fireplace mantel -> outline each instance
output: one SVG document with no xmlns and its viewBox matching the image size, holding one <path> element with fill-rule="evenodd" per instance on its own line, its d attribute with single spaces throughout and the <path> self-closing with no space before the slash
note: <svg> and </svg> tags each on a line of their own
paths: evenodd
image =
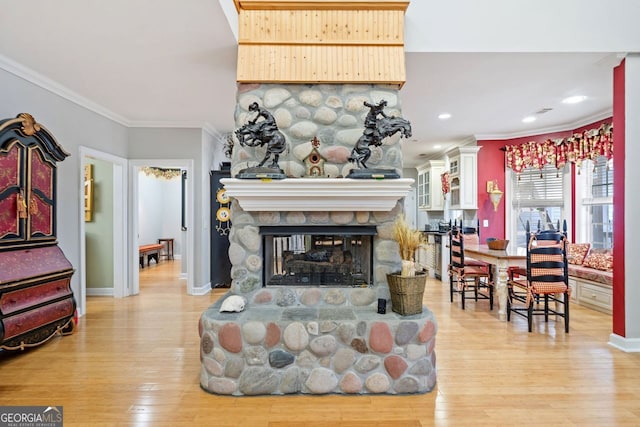
<svg viewBox="0 0 640 427">
<path fill-rule="evenodd" d="M 279 180 L 263 180 L 227 178 L 221 180 L 228 196 L 235 198 L 244 211 L 389 211 L 394 208 L 398 200 L 408 195 L 414 180 L 410 178 L 376 180 L 339 178 L 291 178 Z"/>
</svg>

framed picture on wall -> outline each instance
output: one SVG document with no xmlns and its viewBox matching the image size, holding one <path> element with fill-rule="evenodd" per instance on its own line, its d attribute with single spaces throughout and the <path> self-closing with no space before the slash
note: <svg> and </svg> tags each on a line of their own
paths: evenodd
<svg viewBox="0 0 640 427">
<path fill-rule="evenodd" d="M 89 222 L 93 220 L 93 182 L 94 184 L 93 175 L 93 164 L 86 164 L 84 167 L 84 204 L 85 222 Z"/>
</svg>

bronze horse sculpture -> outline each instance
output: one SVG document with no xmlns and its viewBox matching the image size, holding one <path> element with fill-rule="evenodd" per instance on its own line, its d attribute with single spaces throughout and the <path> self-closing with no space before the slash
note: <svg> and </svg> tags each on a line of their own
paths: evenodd
<svg viewBox="0 0 640 427">
<path fill-rule="evenodd" d="M 287 146 L 285 136 L 278 130 L 273 117 L 267 110 L 259 107 L 257 103 L 252 103 L 249 110 L 258 114 L 255 119 L 235 130 L 235 134 L 242 146 L 248 146 L 253 147 L 266 145 L 266 152 L 264 157 L 257 167 L 262 167 L 272 155 L 273 157 L 272 162 L 269 168 L 274 169 L 279 169 L 278 161 L 280 153 L 284 152 Z M 262 117 L 266 120 L 257 121 L 258 117 Z"/>
<path fill-rule="evenodd" d="M 371 155 L 371 150 L 368 146 L 378 146 L 382 145 L 382 140 L 387 137 L 393 135 L 400 131 L 402 137 L 408 138 L 412 135 L 410 122 L 404 118 L 398 117 L 385 117 L 377 119 L 376 128 L 378 134 L 375 138 L 371 133 L 366 132 L 359 138 L 348 159 L 351 162 L 355 162 L 360 168 L 367 168 L 366 162 Z"/>
</svg>

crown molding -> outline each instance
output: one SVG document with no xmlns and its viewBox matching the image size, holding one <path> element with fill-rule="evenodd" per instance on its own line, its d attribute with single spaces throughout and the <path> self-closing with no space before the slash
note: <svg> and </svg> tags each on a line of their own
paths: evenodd
<svg viewBox="0 0 640 427">
<path fill-rule="evenodd" d="M 183 128 L 204 129 L 205 124 L 200 122 L 190 121 L 134 121 L 129 123 L 129 127 L 134 128 Z"/>
<path fill-rule="evenodd" d="M 551 127 L 534 129 L 519 132 L 496 134 L 476 134 L 475 137 L 477 141 L 486 140 L 503 140 L 510 139 L 560 132 L 572 131 L 575 129 L 613 116 L 613 109 L 607 109 L 589 116 L 585 117 L 573 122 Z"/>
<path fill-rule="evenodd" d="M 102 106 L 82 96 L 68 88 L 41 74 L 0 54 L 0 68 L 18 77 L 80 106 L 126 127 L 130 127 L 130 122 L 125 118 Z"/>
<path fill-rule="evenodd" d="M 189 121 L 181 122 L 131 121 L 124 117 L 84 97 L 64 86 L 9 58 L 0 54 L 0 68 L 16 76 L 80 106 L 104 117 L 128 128 L 193 128 L 202 129 L 214 137 L 221 137 L 221 133 L 216 130 L 210 123 L 205 123 Z"/>
<path fill-rule="evenodd" d="M 202 130 L 208 134 L 216 139 L 222 139 L 224 138 L 224 134 L 218 131 L 211 123 L 207 122 L 202 126 Z"/>
</svg>

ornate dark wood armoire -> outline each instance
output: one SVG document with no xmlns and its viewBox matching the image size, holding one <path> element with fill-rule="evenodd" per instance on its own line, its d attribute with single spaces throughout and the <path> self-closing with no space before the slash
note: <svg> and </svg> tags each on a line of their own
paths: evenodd
<svg viewBox="0 0 640 427">
<path fill-rule="evenodd" d="M 70 285 L 74 269 L 57 244 L 56 231 L 56 163 L 63 160 L 69 155 L 56 141 L 52 135 L 29 114 L 21 113 L 14 119 L 0 120 L 0 348 L 9 350 L 22 349 L 44 343 L 58 333 L 64 334 L 72 332 L 75 325 L 76 305 Z"/>
</svg>

